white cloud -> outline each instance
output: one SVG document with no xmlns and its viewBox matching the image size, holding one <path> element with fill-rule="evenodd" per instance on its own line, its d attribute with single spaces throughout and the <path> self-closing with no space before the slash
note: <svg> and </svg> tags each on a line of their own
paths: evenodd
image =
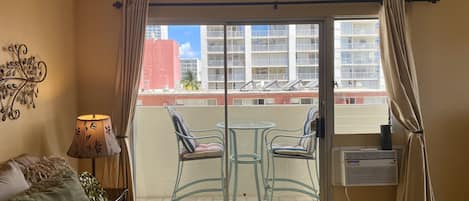
<svg viewBox="0 0 469 201">
<path fill-rule="evenodd" d="M 196 56 L 196 54 L 193 50 L 191 46 L 191 43 L 187 42 L 182 44 L 179 46 L 179 53 L 181 58 L 192 58 Z"/>
</svg>

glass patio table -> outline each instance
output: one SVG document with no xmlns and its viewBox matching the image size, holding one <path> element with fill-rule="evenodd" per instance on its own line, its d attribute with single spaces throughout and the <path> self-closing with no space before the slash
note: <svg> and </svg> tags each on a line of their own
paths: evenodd
<svg viewBox="0 0 469 201">
<path fill-rule="evenodd" d="M 267 130 L 276 126 L 276 124 L 272 122 L 264 121 L 234 121 L 228 123 L 228 128 L 230 135 L 229 134 L 230 143 L 229 147 L 231 152 L 230 158 L 229 179 L 231 181 L 231 172 L 235 171 L 234 172 L 234 180 L 233 201 L 236 201 L 237 196 L 238 178 L 238 164 L 249 164 L 253 165 L 254 169 L 255 178 L 257 194 L 258 201 L 262 201 L 260 191 L 258 171 L 260 165 L 261 170 L 262 182 L 265 180 L 263 162 L 263 148 L 262 139 L 260 149 L 259 151 L 258 146 L 259 133 L 262 133 L 261 138 Z M 237 135 L 236 131 L 247 131 L 253 131 L 254 135 L 254 148 L 252 153 L 246 154 L 238 154 L 237 139 Z M 220 122 L 215 125 L 219 128 L 225 128 L 225 122 Z"/>
</svg>

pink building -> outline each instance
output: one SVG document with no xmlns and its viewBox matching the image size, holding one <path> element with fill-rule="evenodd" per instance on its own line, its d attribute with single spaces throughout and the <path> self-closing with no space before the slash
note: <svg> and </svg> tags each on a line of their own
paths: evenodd
<svg viewBox="0 0 469 201">
<path fill-rule="evenodd" d="M 180 72 L 179 53 L 178 44 L 173 40 L 161 40 L 147 39 L 145 42 L 143 64 L 143 68 L 141 77 L 140 88 L 145 90 L 152 89 L 173 89 L 179 85 L 180 77 Z"/>
</svg>

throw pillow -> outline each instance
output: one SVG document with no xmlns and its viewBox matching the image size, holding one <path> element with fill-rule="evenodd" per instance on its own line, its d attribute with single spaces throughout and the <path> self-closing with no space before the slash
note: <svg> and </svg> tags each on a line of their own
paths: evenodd
<svg viewBox="0 0 469 201">
<path fill-rule="evenodd" d="M 28 189 L 29 185 L 25 179 L 22 172 L 21 171 L 18 166 L 14 161 L 10 161 L 0 167 L 0 201 L 3 201 L 11 197 Z"/>
<path fill-rule="evenodd" d="M 79 178 L 80 184 L 81 182 L 82 187 L 87 195 L 88 199 L 91 201 L 105 201 L 107 200 L 105 194 L 105 192 L 98 180 L 91 174 L 87 172 L 84 172 L 80 174 Z"/>
<path fill-rule="evenodd" d="M 45 179 L 33 184 L 30 189 L 8 200 L 9 201 L 89 201 L 80 183 L 76 174 L 77 173 L 70 169 L 63 169 L 61 173 Z"/>
</svg>

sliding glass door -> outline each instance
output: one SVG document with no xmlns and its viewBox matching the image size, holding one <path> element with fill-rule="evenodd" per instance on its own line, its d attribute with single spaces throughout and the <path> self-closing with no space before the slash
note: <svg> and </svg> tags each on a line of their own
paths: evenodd
<svg viewBox="0 0 469 201">
<path fill-rule="evenodd" d="M 197 179 L 214 178 L 220 177 L 220 169 L 228 179 L 221 187 L 228 190 L 229 200 L 239 200 L 288 199 L 309 199 L 320 200 L 319 195 L 326 196 L 319 187 L 327 177 L 319 164 L 320 160 L 327 158 L 323 130 L 317 134 L 316 129 L 322 127 L 324 121 L 309 121 L 310 116 L 323 118 L 325 109 L 324 85 L 326 76 L 326 40 L 323 21 L 302 21 L 298 22 L 227 23 L 223 25 L 147 25 L 145 52 L 135 124 L 135 167 L 137 200 L 148 200 L 191 195 L 184 192 L 200 189 L 204 192 L 219 188 L 221 184 L 218 180 L 178 190 L 175 196 L 174 189 Z M 221 144 L 226 153 L 223 165 L 215 159 L 185 161 L 181 176 L 178 172 L 181 157 L 189 151 L 177 141 L 172 119 L 166 110 L 168 106 L 176 111 L 190 130 L 218 129 L 224 135 Z M 188 200 L 194 199 L 222 200 L 222 193 L 215 191 L 184 198 Z M 193 132 L 194 137 L 212 136 L 216 133 Z M 196 146 L 213 142 L 197 140 Z M 277 135 L 287 136 L 285 140 L 278 141 Z M 274 129 L 283 129 L 288 131 L 270 132 Z M 278 155 L 278 150 L 287 152 Z"/>
</svg>

